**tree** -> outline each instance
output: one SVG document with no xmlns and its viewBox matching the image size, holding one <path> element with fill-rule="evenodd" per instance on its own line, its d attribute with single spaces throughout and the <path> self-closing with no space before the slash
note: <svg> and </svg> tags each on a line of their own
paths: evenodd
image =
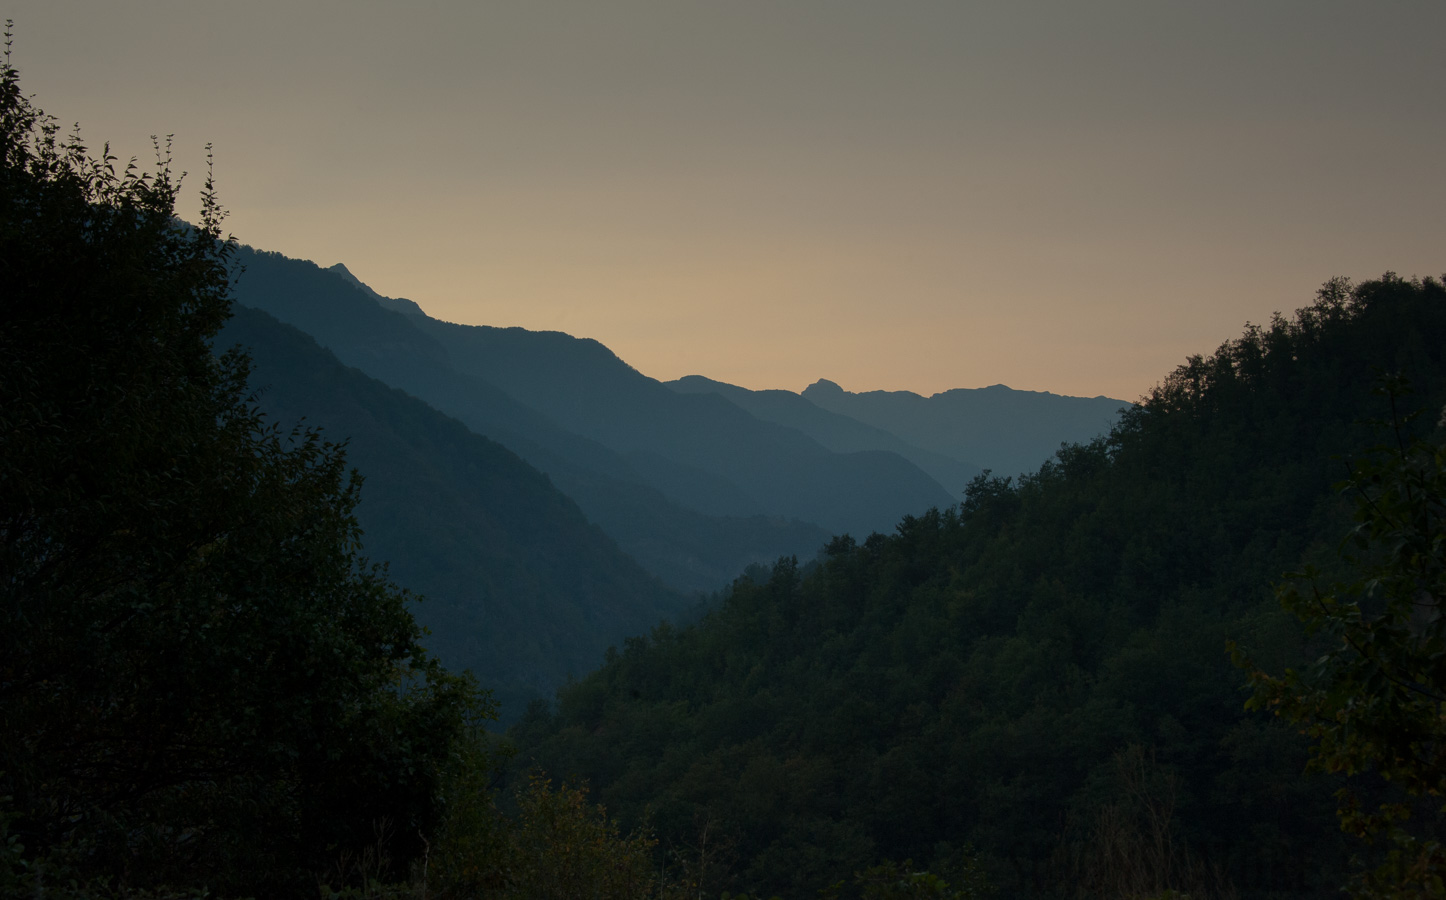
<svg viewBox="0 0 1446 900">
<path fill-rule="evenodd" d="M 361 478 L 347 473 L 342 450 L 313 431 L 283 432 L 262 418 L 247 393 L 248 362 L 241 352 L 214 353 L 210 341 L 229 314 L 231 241 L 221 239 L 222 210 L 208 175 L 198 225 L 185 225 L 173 215 L 180 184 L 159 141 L 156 174 L 117 165 L 107 146 L 97 158 L 21 93 L 8 36 L 0 83 L 0 697 L 0 814 L 12 834 L 3 878 L 35 877 L 35 865 L 65 868 L 77 879 L 105 875 L 119 886 L 193 883 L 274 896 L 314 892 L 318 873 L 364 845 L 404 866 L 437 818 L 438 777 L 459 736 L 490 708 L 468 681 L 446 674 L 422 649 L 406 595 L 360 555 L 360 533 L 353 515 Z"/>
<path fill-rule="evenodd" d="M 1396 404 L 1406 391 L 1403 381 L 1388 378 L 1380 390 L 1391 400 L 1394 443 L 1377 448 L 1355 466 L 1343 489 L 1354 498 L 1356 525 L 1347 539 L 1347 556 L 1356 577 L 1322 587 L 1318 573 L 1309 570 L 1291 578 L 1277 590 L 1280 601 L 1328 644 L 1328 650 L 1306 669 L 1272 676 L 1255 667 L 1236 649 L 1236 664 L 1249 666 L 1254 693 L 1248 707 L 1271 710 L 1295 724 L 1315 741 L 1310 769 L 1352 776 L 1372 772 L 1386 783 L 1371 801 L 1362 800 L 1360 787 L 1347 786 L 1337 792 L 1342 829 L 1386 848 L 1379 865 L 1356 876 L 1351 888 L 1357 896 L 1372 898 L 1446 896 L 1446 850 L 1439 837 L 1446 787 L 1446 618 L 1441 615 L 1446 596 L 1446 446 L 1405 434 L 1410 421 L 1396 417 Z"/>
</svg>

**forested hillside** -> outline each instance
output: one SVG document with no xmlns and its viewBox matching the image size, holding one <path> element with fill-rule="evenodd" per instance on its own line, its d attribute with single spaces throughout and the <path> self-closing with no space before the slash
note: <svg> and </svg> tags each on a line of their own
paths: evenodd
<svg viewBox="0 0 1446 900">
<path fill-rule="evenodd" d="M 1104 438 L 1063 449 L 1038 471 L 1016 480 L 980 477 L 959 507 L 905 518 L 893 535 L 835 540 L 816 567 L 783 560 L 770 572 L 738 580 L 702 622 L 630 640 L 600 671 L 561 692 L 554 711 L 538 705 L 513 732 L 524 764 L 588 779 L 611 810 L 634 822 L 646 814 L 675 846 L 696 846 L 704 832 L 720 851 L 717 886 L 805 896 L 869 861 L 909 858 L 943 872 L 976 858 L 1005 896 L 1073 896 L 1073 891 L 1104 892 L 1133 866 L 1195 896 L 1326 897 L 1342 882 L 1348 846 L 1335 821 L 1331 779 L 1301 776 L 1306 741 L 1267 716 L 1244 712 L 1244 676 L 1226 657 L 1228 639 L 1275 672 L 1317 653 L 1272 596 L 1272 585 L 1308 560 L 1330 569 L 1350 517 L 1331 485 L 1348 474 L 1347 456 L 1386 438 L 1378 424 L 1392 409 L 1372 388 L 1380 372 L 1400 372 L 1416 386 L 1417 430 L 1434 428 L 1446 394 L 1446 292 L 1437 280 L 1406 281 L 1390 275 L 1355 287 L 1332 281 L 1294 318 L 1276 318 L 1171 373 Z"/>
<path fill-rule="evenodd" d="M 7 36 L 0 76 L 0 488 L 0 896 L 13 897 L 316 896 L 318 882 L 347 880 L 335 868 L 343 858 L 386 855 L 405 868 L 443 821 L 442 783 L 490 705 L 470 681 L 448 674 L 423 648 L 404 592 L 361 556 L 356 490 L 339 447 L 310 430 L 278 432 L 248 402 L 246 356 L 214 353 L 211 341 L 230 313 L 227 242 L 220 237 L 220 207 L 208 178 L 201 195 L 201 220 L 192 228 L 174 217 L 179 179 L 91 157 L 77 135 L 65 140 L 19 88 Z"/>
</svg>

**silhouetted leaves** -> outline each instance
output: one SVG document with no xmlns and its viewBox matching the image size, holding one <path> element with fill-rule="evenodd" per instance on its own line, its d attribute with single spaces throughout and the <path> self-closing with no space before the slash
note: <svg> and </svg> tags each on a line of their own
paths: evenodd
<svg viewBox="0 0 1446 900">
<path fill-rule="evenodd" d="M 314 893 L 317 875 L 339 855 L 390 837 L 377 851 L 404 866 L 437 816 L 438 777 L 458 735 L 489 708 L 468 682 L 449 676 L 422 651 L 404 593 L 358 555 L 361 537 L 353 512 L 361 480 L 347 472 L 340 448 L 311 431 L 282 432 L 266 423 L 246 396 L 247 359 L 236 352 L 215 356 L 209 342 L 229 314 L 227 242 L 219 234 L 221 211 L 208 178 L 198 226 L 173 218 L 178 186 L 161 158 L 154 176 L 89 155 L 77 135 L 62 139 L 55 124 L 25 99 L 7 56 L 0 80 L 0 466 L 0 813 L 21 851 L 5 858 L 7 877 L 24 881 L 103 878 L 115 885 L 202 884 L 275 896 Z"/>
</svg>

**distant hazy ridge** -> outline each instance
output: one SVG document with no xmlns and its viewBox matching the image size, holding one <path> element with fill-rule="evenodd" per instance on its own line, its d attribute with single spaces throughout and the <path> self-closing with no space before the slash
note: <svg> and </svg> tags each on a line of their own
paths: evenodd
<svg viewBox="0 0 1446 900">
<path fill-rule="evenodd" d="M 910 443 L 933 452 L 974 463 L 1003 477 L 1035 470 L 1060 448 L 1061 443 L 1083 443 L 1108 431 L 1128 403 L 1104 397 L 1087 398 L 1069 397 L 1046 392 L 1017 391 L 1000 384 L 978 389 L 955 389 L 926 397 L 908 391 L 847 392 L 833 382 L 821 379 L 803 391 L 802 396 L 821 408 L 847 416 L 892 433 Z"/>
</svg>

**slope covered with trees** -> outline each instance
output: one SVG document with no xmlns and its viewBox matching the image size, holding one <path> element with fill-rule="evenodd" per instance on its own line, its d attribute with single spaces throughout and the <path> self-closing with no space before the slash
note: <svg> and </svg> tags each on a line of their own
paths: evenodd
<svg viewBox="0 0 1446 900">
<path fill-rule="evenodd" d="M 101 896 L 138 886 L 205 885 L 232 896 L 314 896 L 318 877 L 341 858 L 371 850 L 407 864 L 442 820 L 441 785 L 453 753 L 489 707 L 468 681 L 450 676 L 422 649 L 405 593 L 359 555 L 357 489 L 338 447 L 309 431 L 279 432 L 247 400 L 248 362 L 242 354 L 213 355 L 210 341 L 229 313 L 227 243 L 219 238 L 220 211 L 208 181 L 197 228 L 173 218 L 178 185 L 164 166 L 153 177 L 90 154 L 76 135 L 67 139 L 24 97 L 7 54 L 0 76 L 0 511 L 0 891 L 9 896 Z"/>
<path fill-rule="evenodd" d="M 1248 708 L 1270 710 L 1292 722 L 1313 740 L 1310 770 L 1333 773 L 1370 773 L 1374 779 L 1355 778 L 1337 787 L 1338 813 L 1342 829 L 1379 847 L 1372 860 L 1360 859 L 1348 888 L 1357 900 L 1398 900 L 1446 894 L 1446 808 L 1446 723 L 1441 710 L 1446 698 L 1446 619 L 1441 614 L 1446 594 L 1446 443 L 1440 440 L 1446 411 L 1430 440 L 1409 433 L 1399 405 L 1405 384 L 1389 377 L 1381 385 L 1392 406 L 1391 428 L 1383 443 L 1363 453 L 1341 491 L 1355 504 L 1354 525 L 1343 551 L 1347 577 L 1329 582 L 1311 569 L 1292 574 L 1276 591 L 1281 602 L 1314 634 L 1322 635 L 1325 652 L 1307 666 L 1273 673 L 1255 667 L 1247 654 L 1233 648 L 1236 663 L 1247 669 L 1255 691 Z"/>
<path fill-rule="evenodd" d="M 631 641 L 597 673 L 561 692 L 555 711 L 536 706 L 514 731 L 525 761 L 590 780 L 610 809 L 627 819 L 649 812 L 665 839 L 695 844 L 702 825 L 732 848 L 734 866 L 721 884 L 802 896 L 868 860 L 911 858 L 944 871 L 972 853 L 1009 897 L 1173 888 L 1209 895 L 1227 882 L 1243 896 L 1330 896 L 1341 882 L 1347 848 L 1334 820 L 1331 786 L 1301 775 L 1306 742 L 1288 728 L 1244 710 L 1243 675 L 1229 663 L 1225 643 L 1233 638 L 1270 672 L 1318 654 L 1272 597 L 1271 583 L 1310 560 L 1330 572 L 1350 515 L 1330 486 L 1348 472 L 1343 456 L 1379 441 L 1377 425 L 1390 411 L 1372 388 L 1379 371 L 1399 372 L 1418 387 L 1412 402 L 1433 412 L 1415 424 L 1429 429 L 1446 396 L 1446 292 L 1438 282 L 1389 277 L 1355 286 L 1331 281 L 1312 305 L 1186 362 L 1099 441 L 1064 448 L 1038 471 L 1019 479 L 976 478 L 959 508 L 906 517 L 892 536 L 835 540 L 817 567 L 782 560 L 771 572 L 739 580 L 704 621 Z"/>
<path fill-rule="evenodd" d="M 515 815 L 501 813 L 492 785 L 494 758 L 481 728 L 493 707 L 469 679 L 451 676 L 422 648 L 408 593 L 360 555 L 359 476 L 313 426 L 279 427 L 257 408 L 250 379 L 260 373 L 288 376 L 271 406 L 311 400 L 342 424 L 357 426 L 358 445 L 372 461 L 422 468 L 391 490 L 419 489 L 438 510 L 437 484 L 487 505 L 457 529 L 526 556 L 527 525 L 574 541 L 563 561 L 542 547 L 521 563 L 495 552 L 485 562 L 502 569 L 574 565 L 603 589 L 639 575 L 534 469 L 415 400 L 341 366 L 305 336 L 251 310 L 218 336 L 229 315 L 230 242 L 219 235 L 220 209 L 207 179 L 198 228 L 173 216 L 178 186 L 165 165 L 149 176 L 67 138 L 21 94 L 7 54 L 0 74 L 0 520 L 0 896 L 87 900 L 300 897 L 534 898 L 541 896 L 683 900 L 690 885 L 656 870 L 647 833 L 622 831 L 576 789 L 537 778 L 517 794 Z M 486 521 L 488 511 L 523 517 L 522 538 Z M 244 352 L 217 350 L 230 337 L 258 348 L 259 371 Z M 570 651 L 559 639 L 545 653 Z"/>
</svg>

